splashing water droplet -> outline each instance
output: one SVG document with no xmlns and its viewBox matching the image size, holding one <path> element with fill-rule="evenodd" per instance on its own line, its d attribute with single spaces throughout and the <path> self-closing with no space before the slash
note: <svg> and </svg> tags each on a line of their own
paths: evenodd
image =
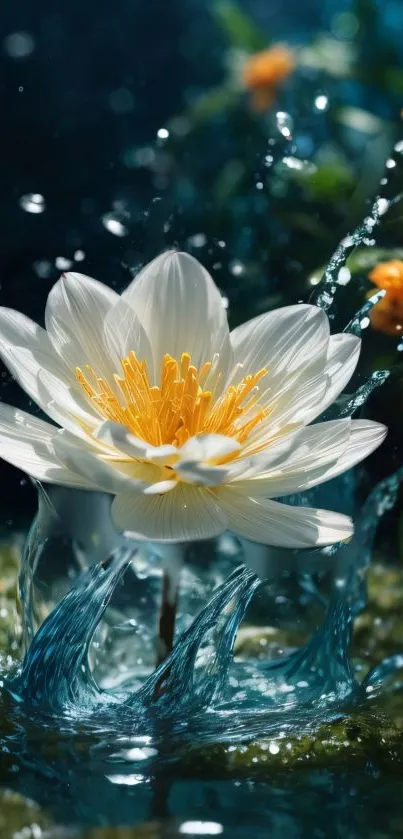
<svg viewBox="0 0 403 839">
<path fill-rule="evenodd" d="M 329 102 L 328 97 L 326 94 L 320 94 L 318 95 L 317 95 L 314 101 L 315 108 L 319 111 L 325 111 L 327 110 L 329 106 Z"/>
<path fill-rule="evenodd" d="M 68 270 L 72 267 L 73 263 L 72 260 L 69 259 L 62 256 L 58 256 L 55 260 L 55 267 L 59 270 Z"/>
<path fill-rule="evenodd" d="M 189 834 L 193 836 L 212 836 L 223 834 L 223 825 L 217 822 L 201 821 L 188 821 L 182 823 L 179 827 L 179 833 L 184 834 Z"/>
<path fill-rule="evenodd" d="M 339 271 L 337 278 L 337 284 L 343 286 L 347 285 L 350 282 L 351 278 L 351 273 L 348 267 L 344 266 Z"/>
<path fill-rule="evenodd" d="M 197 234 L 193 234 L 195 235 L 189 237 L 188 241 L 191 246 L 198 248 L 204 247 L 207 241 L 207 236 L 203 233 L 199 233 Z"/>
<path fill-rule="evenodd" d="M 51 275 L 52 271 L 52 265 L 50 261 L 46 260 L 38 260 L 33 263 L 33 267 L 35 272 L 39 277 L 43 279 L 47 279 Z"/>
<path fill-rule="evenodd" d="M 27 212 L 34 214 L 38 214 L 43 213 L 46 208 L 44 196 L 39 193 L 30 193 L 20 197 L 19 202 L 20 207 Z"/>
<path fill-rule="evenodd" d="M 234 276 L 241 276 L 244 272 L 245 271 L 245 267 L 243 263 L 238 260 L 234 260 L 229 264 L 229 268 L 231 272 Z"/>
<path fill-rule="evenodd" d="M 280 111 L 276 113 L 276 125 L 278 130 L 282 135 L 282 136 L 288 140 L 292 139 L 293 123 L 292 117 L 286 112 Z"/>
<path fill-rule="evenodd" d="M 117 216 L 113 213 L 107 213 L 102 217 L 102 221 L 103 225 L 108 231 L 114 235 L 120 237 L 125 237 L 128 233 L 128 229 Z"/>
</svg>

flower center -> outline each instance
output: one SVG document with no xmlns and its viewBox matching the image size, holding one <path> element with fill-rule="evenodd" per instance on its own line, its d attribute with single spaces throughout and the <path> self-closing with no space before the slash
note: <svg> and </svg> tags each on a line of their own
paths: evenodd
<svg viewBox="0 0 403 839">
<path fill-rule="evenodd" d="M 134 435 L 153 445 L 172 444 L 180 448 L 190 437 L 204 433 L 215 433 L 233 437 L 240 443 L 244 442 L 253 428 L 267 415 L 268 410 L 257 405 L 259 394 L 258 382 L 267 372 L 266 367 L 251 375 L 246 375 L 238 384 L 229 386 L 221 395 L 215 396 L 219 376 L 214 374 L 214 362 L 207 362 L 198 369 L 192 364 L 190 354 L 183 353 L 179 362 L 168 354 L 163 358 L 159 386 L 150 385 L 145 361 L 139 361 L 133 351 L 121 361 L 123 375 L 114 374 L 115 389 L 89 365 L 85 365 L 85 375 L 81 368 L 75 368 L 76 376 L 86 395 L 104 418 L 123 425 Z"/>
</svg>

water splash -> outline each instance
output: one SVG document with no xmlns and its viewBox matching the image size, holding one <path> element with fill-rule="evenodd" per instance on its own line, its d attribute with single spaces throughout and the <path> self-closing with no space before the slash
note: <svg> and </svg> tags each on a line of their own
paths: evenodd
<svg viewBox="0 0 403 839">
<path fill-rule="evenodd" d="M 88 730 L 115 731 L 122 737 L 145 736 L 155 743 L 168 732 L 172 744 L 210 744 L 222 741 L 234 743 L 257 737 L 280 736 L 282 731 L 301 733 L 334 718 L 380 689 L 386 675 L 390 678 L 402 665 L 402 656 L 397 656 L 374 669 L 361 685 L 357 680 L 349 656 L 349 644 L 354 617 L 365 605 L 365 575 L 378 522 L 385 512 L 393 506 L 403 475 L 403 468 L 375 488 L 359 515 L 353 540 L 338 550 L 330 600 L 321 625 L 303 646 L 278 658 L 263 660 L 234 658 L 232 651 L 237 632 L 254 594 L 265 586 L 252 571 L 239 567 L 214 592 L 210 600 L 182 635 L 169 659 L 149 676 L 145 675 L 141 685 L 131 676 L 116 689 L 101 689 L 89 666 L 89 650 L 95 632 L 122 577 L 133 561 L 133 552 L 119 547 L 107 562 L 97 563 L 79 575 L 71 589 L 43 622 L 33 639 L 18 672 L 5 680 L 5 690 L 25 713 L 51 717 L 60 726 L 76 718 Z M 316 593 L 307 577 L 304 586 Z"/>
<path fill-rule="evenodd" d="M 311 297 L 311 301 L 328 313 L 330 320 L 334 317 L 333 307 L 338 289 L 340 272 L 344 269 L 348 258 L 358 246 L 363 245 L 371 247 L 375 244 L 374 233 L 384 215 L 388 213 L 390 209 L 402 200 L 403 194 L 399 193 L 392 198 L 388 198 L 383 194 L 390 180 L 391 168 L 391 162 L 393 166 L 393 171 L 397 171 L 402 153 L 402 143 L 397 143 L 394 148 L 394 154 L 386 163 L 386 171 L 389 177 L 384 177 L 381 181 L 382 190 L 373 201 L 368 214 L 354 232 L 346 236 L 336 249 L 327 266 L 323 275 L 321 283 Z M 362 310 L 355 317 L 348 330 L 358 334 L 360 321 L 364 320 L 370 310 L 380 298 L 378 293 L 372 296 L 367 302 Z"/>
</svg>

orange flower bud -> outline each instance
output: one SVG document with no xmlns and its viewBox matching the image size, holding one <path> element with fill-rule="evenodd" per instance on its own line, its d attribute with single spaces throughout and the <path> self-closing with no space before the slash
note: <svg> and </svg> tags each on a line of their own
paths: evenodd
<svg viewBox="0 0 403 839">
<path fill-rule="evenodd" d="M 371 323 L 374 328 L 387 334 L 395 335 L 403 332 L 403 260 L 394 259 L 386 262 L 382 262 L 373 268 L 369 275 L 370 281 L 374 283 L 378 288 L 386 291 L 385 295 L 372 309 L 370 315 Z"/>
<path fill-rule="evenodd" d="M 253 108 L 257 111 L 263 111 L 273 103 L 278 85 L 291 74 L 295 66 L 295 59 L 291 50 L 284 45 L 278 44 L 267 49 L 254 54 L 247 60 L 243 69 L 243 80 L 245 88 L 251 93 Z"/>
</svg>

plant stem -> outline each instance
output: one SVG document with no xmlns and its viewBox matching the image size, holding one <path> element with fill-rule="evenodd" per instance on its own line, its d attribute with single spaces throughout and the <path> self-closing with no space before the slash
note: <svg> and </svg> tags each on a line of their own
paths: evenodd
<svg viewBox="0 0 403 839">
<path fill-rule="evenodd" d="M 157 666 L 164 662 L 172 651 L 174 643 L 176 619 L 179 595 L 180 579 L 181 570 L 184 558 L 184 545 L 178 544 L 164 546 L 164 550 L 162 554 L 163 572 L 162 598 L 159 619 L 159 627 L 157 651 Z"/>
</svg>

